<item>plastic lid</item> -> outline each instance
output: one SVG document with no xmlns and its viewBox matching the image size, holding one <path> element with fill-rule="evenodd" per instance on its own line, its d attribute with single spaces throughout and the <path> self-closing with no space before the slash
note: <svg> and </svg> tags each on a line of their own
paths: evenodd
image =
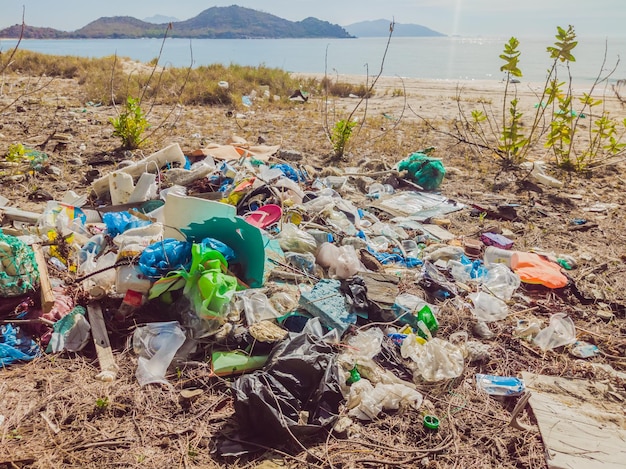
<svg viewBox="0 0 626 469">
<path fill-rule="evenodd" d="M 429 429 L 436 430 L 439 428 L 440 423 L 438 418 L 432 415 L 425 415 L 423 419 L 423 423 L 424 427 Z"/>
</svg>

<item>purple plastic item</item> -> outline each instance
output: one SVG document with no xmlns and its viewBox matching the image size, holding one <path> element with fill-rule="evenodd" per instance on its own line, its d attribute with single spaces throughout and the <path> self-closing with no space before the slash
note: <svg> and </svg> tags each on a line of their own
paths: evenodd
<svg viewBox="0 0 626 469">
<path fill-rule="evenodd" d="M 497 247 L 503 249 L 509 249 L 513 246 L 514 242 L 508 238 L 502 235 L 488 232 L 481 235 L 481 240 L 485 245 Z"/>
</svg>

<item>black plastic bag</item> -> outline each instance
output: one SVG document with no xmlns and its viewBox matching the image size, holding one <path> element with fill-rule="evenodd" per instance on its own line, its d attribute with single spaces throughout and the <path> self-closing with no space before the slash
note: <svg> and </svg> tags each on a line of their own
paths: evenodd
<svg viewBox="0 0 626 469">
<path fill-rule="evenodd" d="M 291 435 L 296 438 L 312 434 L 333 423 L 337 416 L 339 406 L 343 399 L 339 383 L 339 371 L 336 362 L 336 353 L 332 347 L 321 338 L 307 333 L 302 333 L 280 343 L 273 351 L 264 369 L 238 378 L 232 385 L 234 399 L 235 417 L 239 424 L 240 434 L 234 439 L 269 444 L 291 441 Z"/>
</svg>

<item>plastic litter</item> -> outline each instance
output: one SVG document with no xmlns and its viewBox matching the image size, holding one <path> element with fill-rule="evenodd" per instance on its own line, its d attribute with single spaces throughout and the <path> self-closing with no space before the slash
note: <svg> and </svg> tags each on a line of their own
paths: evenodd
<svg viewBox="0 0 626 469">
<path fill-rule="evenodd" d="M 401 407 L 411 407 L 418 410 L 423 401 L 423 396 L 415 389 L 404 384 L 396 383 L 391 384 L 379 383 L 374 385 L 368 380 L 362 379 L 350 385 L 350 391 L 347 399 L 346 406 L 348 409 L 348 415 L 362 420 L 373 420 L 384 410 L 395 410 Z"/>
<path fill-rule="evenodd" d="M 28 246 L 16 237 L 3 234 L 0 229 L 0 297 L 13 297 L 22 295 L 30 291 L 34 291 L 39 286 L 39 274 L 33 250 Z"/>
<path fill-rule="evenodd" d="M 171 322 L 157 322 L 138 327 L 133 334 L 133 348 L 136 354 L 139 355 L 136 376 L 141 387 L 149 384 L 169 384 L 165 377 L 166 372 L 178 350 L 185 341 L 185 333 L 176 320 Z"/>
<path fill-rule="evenodd" d="M 364 270 L 358 257 L 355 248 L 351 245 L 346 245 L 338 247 L 330 243 L 325 243 L 319 248 L 316 259 L 318 264 L 323 267 L 328 268 L 328 273 L 331 278 L 342 279 L 347 279 L 357 274 L 360 270 Z"/>
<path fill-rule="evenodd" d="M 211 369 L 214 374 L 218 376 L 229 376 L 243 373 L 260 369 L 265 365 L 268 359 L 268 355 L 256 356 L 252 356 L 240 351 L 227 352 L 223 351 L 212 352 L 211 365 Z"/>
<path fill-rule="evenodd" d="M 224 308 L 230 301 L 237 287 L 237 279 L 225 273 L 228 265 L 223 255 L 216 250 L 204 248 L 201 244 L 192 244 L 192 261 L 189 271 L 183 270 L 175 271 L 169 275 L 159 280 L 150 288 L 149 299 L 158 297 L 167 291 L 173 291 L 184 287 L 183 293 L 190 299 L 193 309 L 201 318 L 210 319 L 223 319 L 225 313 Z"/>
<path fill-rule="evenodd" d="M 291 438 L 290 433 L 297 438 L 315 433 L 325 427 L 331 426 L 339 413 L 339 405 L 343 398 L 340 388 L 338 368 L 336 364 L 336 354 L 331 345 L 318 335 L 303 332 L 295 335 L 290 340 L 279 343 L 272 352 L 265 368 L 237 378 L 232 386 L 234 400 L 235 416 L 239 423 L 241 434 L 237 439 L 258 442 L 281 442 Z M 230 445 L 222 445 L 221 454 L 233 454 L 234 448 Z M 241 451 L 241 445 L 236 450 Z"/>
<path fill-rule="evenodd" d="M 486 274 L 482 280 L 481 288 L 500 299 L 506 301 L 510 300 L 517 289 L 519 288 L 521 281 L 518 275 L 503 264 L 495 264 L 488 267 Z"/>
<path fill-rule="evenodd" d="M 494 396 L 515 396 L 523 394 L 525 390 L 524 382 L 520 379 L 515 377 L 509 377 L 481 374 L 476 374 L 476 385 L 479 390 Z"/>
<path fill-rule="evenodd" d="M 438 188 L 443 180 L 445 173 L 445 169 L 441 160 L 430 157 L 423 153 L 418 152 L 411 155 L 398 163 L 398 170 L 403 171 L 408 171 L 409 177 L 416 183 L 426 190 L 434 190 Z"/>
<path fill-rule="evenodd" d="M 576 328 L 571 318 L 564 313 L 557 313 L 550 316 L 550 320 L 549 325 L 538 333 L 532 341 L 544 351 L 550 350 L 562 346 L 572 344 L 576 342 Z"/>
<path fill-rule="evenodd" d="M 149 278 L 155 280 L 167 275 L 170 271 L 188 268 L 191 261 L 191 243 L 169 238 L 147 246 L 143 251 L 139 259 L 139 268 L 144 275 Z"/>
<path fill-rule="evenodd" d="M 88 343 L 90 336 L 90 326 L 85 317 L 86 309 L 81 306 L 76 306 L 71 312 L 54 323 L 53 330 L 50 340 L 46 349 L 46 353 L 57 352 L 64 350 L 75 352 L 82 350 Z"/>
<path fill-rule="evenodd" d="M 462 349 L 448 341 L 438 338 L 434 338 L 423 344 L 418 343 L 414 335 L 410 333 L 401 345 L 401 354 L 403 358 L 409 358 L 413 361 L 412 366 L 414 373 L 414 381 L 417 382 L 420 377 L 429 382 L 434 382 L 454 378 L 460 376 L 464 369 L 464 359 Z"/>
<path fill-rule="evenodd" d="M 27 335 L 23 332 L 19 326 L 14 326 L 10 324 L 0 326 L 0 368 L 7 366 L 20 361 L 30 361 L 40 354 L 40 350 L 37 344 Z"/>
<path fill-rule="evenodd" d="M 428 340 L 435 334 L 439 327 L 435 314 L 436 308 L 417 296 L 407 293 L 402 293 L 396 297 L 391 311 L 401 324 L 407 324 L 412 327 L 418 336 Z"/>
<path fill-rule="evenodd" d="M 589 358 L 597 355 L 600 353 L 599 349 L 596 345 L 583 341 L 576 341 L 570 349 L 570 353 L 574 356 L 580 358 Z"/>
<path fill-rule="evenodd" d="M 472 302 L 472 312 L 477 319 L 484 322 L 491 322 L 504 319 L 508 316 L 509 312 L 507 304 L 500 299 L 486 292 L 469 293 L 468 297 Z"/>
</svg>

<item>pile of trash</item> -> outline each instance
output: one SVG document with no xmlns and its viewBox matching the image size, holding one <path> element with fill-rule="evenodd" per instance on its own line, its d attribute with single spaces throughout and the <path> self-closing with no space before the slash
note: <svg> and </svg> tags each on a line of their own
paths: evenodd
<svg viewBox="0 0 626 469">
<path fill-rule="evenodd" d="M 83 350 L 93 338 L 101 369 L 97 379 L 115 381 L 117 366 L 106 328 L 133 325 L 132 344 L 138 358 L 136 376 L 140 386 L 157 383 L 169 387 L 168 370 L 190 359 L 210 364 L 209 376 L 230 377 L 235 414 L 247 441 L 279 442 L 329 428 L 344 432 L 353 420 L 373 420 L 383 411 L 423 405 L 420 386 L 461 376 L 467 364 L 490 358 L 491 323 L 508 318 L 521 283 L 561 290 L 571 282 L 564 271 L 576 267 L 574 258 L 515 250 L 510 233 L 484 231 L 476 239 L 450 233 L 448 215 L 463 210 L 475 210 L 435 192 L 446 174 L 442 162 L 424 152 L 413 153 L 378 181 L 349 167 L 342 176 L 312 176 L 304 165 L 290 165 L 276 146 L 253 146 L 237 139 L 225 145 L 212 145 L 186 155 L 175 143 L 140 161 L 130 163 L 92 181 L 92 198 L 69 191 L 61 200 L 48 202 L 42 214 L 1 206 L 4 224 L 0 236 L 0 367 L 12 366 L 44 354 Z M 575 324 L 565 313 L 555 313 L 546 326 L 531 315 L 519 320 L 515 333 L 543 351 L 569 345 L 579 356 L 591 356 L 598 350 L 577 341 Z M 476 386 L 492 395 L 510 396 L 524 393 L 524 383 L 519 377 L 476 374 Z M 473 312 L 474 331 L 457 331 L 445 338 L 439 334 L 442 304 Z M 439 424 L 436 416 L 424 415 L 424 426 L 435 431 Z M 222 454 L 241 454 L 242 448 L 227 441 Z"/>
</svg>

